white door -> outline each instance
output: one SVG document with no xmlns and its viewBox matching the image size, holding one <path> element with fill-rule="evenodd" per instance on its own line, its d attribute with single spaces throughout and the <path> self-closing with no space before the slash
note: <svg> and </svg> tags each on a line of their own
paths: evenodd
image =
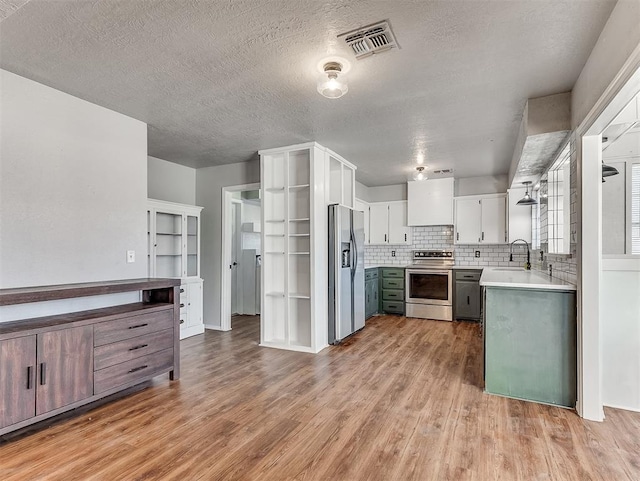
<svg viewBox="0 0 640 481">
<path fill-rule="evenodd" d="M 231 206 L 232 211 L 231 220 L 232 235 L 230 269 L 231 267 L 231 311 L 232 315 L 242 313 L 242 280 L 240 274 L 240 265 L 239 267 L 241 252 L 241 203 L 237 202 L 233 202 Z"/>
<path fill-rule="evenodd" d="M 402 202 L 390 202 L 388 211 L 389 219 L 389 244 L 410 244 L 410 229 L 407 224 L 407 201 Z"/>
<path fill-rule="evenodd" d="M 454 242 L 457 244 L 477 244 L 481 242 L 481 203 L 479 199 L 463 199 L 459 198 L 455 200 L 455 231 Z"/>
<path fill-rule="evenodd" d="M 498 197 L 496 198 L 486 198 L 482 199 L 482 211 L 481 215 L 482 221 L 482 227 L 481 242 L 488 244 L 502 244 L 507 242 L 506 227 L 506 197 Z"/>
<path fill-rule="evenodd" d="M 370 244 L 388 244 L 389 242 L 388 236 L 389 218 L 389 203 L 373 203 L 369 205 L 370 209 L 370 221 L 369 225 L 370 237 Z"/>
</svg>

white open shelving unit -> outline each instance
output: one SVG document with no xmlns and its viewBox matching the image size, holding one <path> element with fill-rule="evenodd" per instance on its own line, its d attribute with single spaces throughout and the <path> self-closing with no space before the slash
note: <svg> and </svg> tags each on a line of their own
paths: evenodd
<svg viewBox="0 0 640 481">
<path fill-rule="evenodd" d="M 261 345 L 271 347 L 316 353 L 327 346 L 328 291 L 328 204 L 337 203 L 353 207 L 355 202 L 355 167 L 336 154 L 316 143 L 311 143 L 261 151 L 262 225 L 263 256 L 262 269 Z"/>
</svg>

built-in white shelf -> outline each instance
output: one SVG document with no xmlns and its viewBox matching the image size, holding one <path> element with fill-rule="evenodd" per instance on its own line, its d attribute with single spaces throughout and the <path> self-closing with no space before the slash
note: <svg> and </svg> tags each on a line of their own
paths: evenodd
<svg viewBox="0 0 640 481">
<path fill-rule="evenodd" d="M 334 192 L 340 203 L 353 207 L 355 199 L 355 167 L 324 147 L 314 142 L 290 147 L 260 151 L 263 219 L 262 238 L 265 255 L 262 260 L 262 279 L 261 346 L 316 353 L 327 345 L 328 299 L 327 292 L 328 239 L 327 234 L 328 206 Z M 314 179 L 324 179 L 315 184 Z"/>
</svg>

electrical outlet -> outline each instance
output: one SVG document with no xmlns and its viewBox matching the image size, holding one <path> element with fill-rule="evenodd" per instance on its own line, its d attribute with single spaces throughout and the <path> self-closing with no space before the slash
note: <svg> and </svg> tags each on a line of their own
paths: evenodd
<svg viewBox="0 0 640 481">
<path fill-rule="evenodd" d="M 134 263 L 135 261 L 135 252 L 134 250 L 130 250 L 128 251 L 127 252 L 127 263 Z"/>
<path fill-rule="evenodd" d="M 480 252 L 481 251 L 477 250 L 475 252 L 475 258 L 479 258 L 480 256 Z"/>
<path fill-rule="evenodd" d="M 391 251 L 391 256 L 394 257 L 396 256 L 396 251 L 394 250 Z"/>
</svg>

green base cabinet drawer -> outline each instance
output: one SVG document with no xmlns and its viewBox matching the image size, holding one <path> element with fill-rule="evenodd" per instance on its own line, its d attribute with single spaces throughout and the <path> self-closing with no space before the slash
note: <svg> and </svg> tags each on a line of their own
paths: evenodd
<svg viewBox="0 0 640 481">
<path fill-rule="evenodd" d="M 381 268 L 383 278 L 400 278 L 404 279 L 404 269 L 402 268 Z"/>
<path fill-rule="evenodd" d="M 382 300 L 382 308 L 383 312 L 388 313 L 395 314 L 399 314 L 404 315 L 404 301 L 386 301 Z"/>
<path fill-rule="evenodd" d="M 395 301 L 404 301 L 404 291 L 402 290 L 393 290 L 383 289 L 382 292 L 382 297 L 383 301 L 388 301 L 386 300 Z"/>
<path fill-rule="evenodd" d="M 378 269 L 376 268 L 368 268 L 370 269 L 365 269 L 365 280 L 377 279 L 378 277 Z"/>
<path fill-rule="evenodd" d="M 382 281 L 382 288 L 385 289 L 397 289 L 404 290 L 404 279 L 398 278 L 383 278 Z"/>
</svg>

